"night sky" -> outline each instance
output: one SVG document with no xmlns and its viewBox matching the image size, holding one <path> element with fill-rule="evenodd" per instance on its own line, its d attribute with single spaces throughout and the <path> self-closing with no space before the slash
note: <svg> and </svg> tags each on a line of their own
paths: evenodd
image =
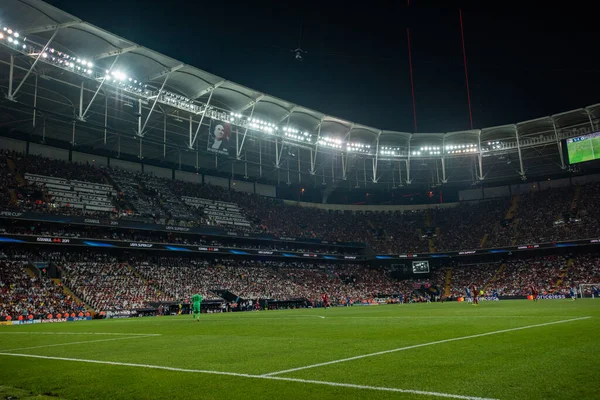
<svg viewBox="0 0 600 400">
<path fill-rule="evenodd" d="M 600 101 L 597 60 L 598 18 L 588 7 L 574 8 L 568 5 L 554 8 L 548 1 L 534 7 L 502 2 L 488 9 L 470 3 L 449 1 L 437 4 L 418 0 L 411 0 L 410 8 L 400 0 L 395 7 L 379 5 L 375 2 L 331 2 L 233 1 L 164 2 L 123 0 L 115 1 L 47 0 L 52 4 L 84 20 L 137 43 L 227 79 L 295 103 L 355 122 L 378 128 L 410 132 L 414 130 L 407 50 L 406 27 L 411 29 L 418 132 L 439 132 L 468 129 L 469 123 L 458 9 L 462 7 L 475 128 L 513 123 L 586 106 Z M 301 63 L 296 61 L 291 50 L 299 46 L 308 52 Z"/>
</svg>

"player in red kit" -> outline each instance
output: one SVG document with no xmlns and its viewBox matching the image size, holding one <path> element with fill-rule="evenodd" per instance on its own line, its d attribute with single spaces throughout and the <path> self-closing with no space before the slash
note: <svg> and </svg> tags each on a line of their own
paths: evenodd
<svg viewBox="0 0 600 400">
<path fill-rule="evenodd" d="M 328 296 L 327 293 L 325 293 L 322 298 L 323 302 L 323 306 L 324 308 L 328 308 L 329 304 L 328 300 Z"/>
<path fill-rule="evenodd" d="M 478 295 L 477 288 L 474 284 L 472 287 L 473 303 L 473 305 L 478 305 Z"/>
<path fill-rule="evenodd" d="M 538 299 L 539 293 L 534 286 L 531 286 L 531 294 L 534 301 L 537 301 Z"/>
</svg>

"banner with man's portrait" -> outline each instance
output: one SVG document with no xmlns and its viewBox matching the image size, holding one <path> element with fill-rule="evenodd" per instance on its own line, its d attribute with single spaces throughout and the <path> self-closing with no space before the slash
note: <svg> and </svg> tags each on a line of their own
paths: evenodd
<svg viewBox="0 0 600 400">
<path fill-rule="evenodd" d="M 235 156 L 236 148 L 236 133 L 231 125 L 231 124 L 224 122 L 211 119 L 209 127 L 207 146 L 207 151 L 226 156 Z"/>
</svg>

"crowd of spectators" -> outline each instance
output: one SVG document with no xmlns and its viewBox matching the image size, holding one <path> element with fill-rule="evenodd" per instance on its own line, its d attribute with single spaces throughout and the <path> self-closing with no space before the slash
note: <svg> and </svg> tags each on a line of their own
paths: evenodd
<svg viewBox="0 0 600 400">
<path fill-rule="evenodd" d="M 491 295 L 494 290 L 501 296 L 528 296 L 534 290 L 541 294 L 557 293 L 567 295 L 573 287 L 577 287 L 581 284 L 600 284 L 600 259 L 595 255 L 581 255 L 571 258 L 564 256 L 553 255 L 523 259 L 517 259 L 502 263 L 498 262 L 494 263 L 468 264 L 452 266 L 451 271 L 450 296 L 455 298 L 465 296 L 466 289 L 475 286 L 480 290 L 485 290 L 485 295 Z M 434 273 L 436 281 L 441 287 L 445 287 L 446 268 L 441 268 Z"/>
<path fill-rule="evenodd" d="M 473 249 L 479 248 L 485 234 L 495 229 L 505 216 L 508 210 L 510 203 L 508 199 L 485 200 L 479 203 L 469 202 L 462 203 L 457 207 L 436 209 L 433 213 L 433 225 L 440 229 L 434 241 L 436 250 L 441 251 Z"/>
<path fill-rule="evenodd" d="M 64 292 L 62 287 L 57 285 L 40 271 L 32 276 L 26 272 L 26 260 L 15 257 L 8 258 L 0 253 L 0 317 L 5 319 L 10 316 L 14 321 L 20 316 L 26 319 L 31 315 L 35 318 L 45 318 L 50 315 L 78 313 L 85 310 L 83 305 Z"/>
<path fill-rule="evenodd" d="M 171 301 L 172 297 L 158 289 L 150 283 L 145 281 L 136 271 L 125 263 L 119 262 L 116 258 L 100 253 L 82 253 L 66 255 L 64 260 L 59 263 L 59 267 L 62 271 L 64 284 L 70 288 L 85 302 L 97 311 L 114 311 L 145 308 L 152 302 Z"/>
<path fill-rule="evenodd" d="M 465 250 L 479 248 L 485 235 L 489 235 L 483 247 L 494 247 L 600 237 L 600 214 L 595 210 L 600 201 L 600 184 L 590 184 L 580 187 L 556 188 L 521 195 L 514 219 L 504 220 L 512 200 L 508 198 L 464 203 L 456 207 L 426 211 L 388 212 L 341 212 L 285 204 L 280 200 L 228 189 L 220 186 L 167 179 L 105 167 L 101 168 L 12 152 L 3 152 L 0 156 L 0 182 L 5 188 L 0 195 L 0 207 L 49 213 L 104 215 L 100 212 L 91 212 L 67 207 L 57 208 L 48 203 L 47 197 L 18 177 L 26 172 L 43 175 L 106 184 L 114 184 L 120 191 L 112 217 L 136 216 L 147 222 L 190 226 L 216 223 L 204 217 L 202 211 L 188 206 L 180 199 L 184 196 L 234 203 L 243 210 L 243 217 L 250 221 L 250 226 L 235 226 L 236 231 L 266 232 L 281 237 L 315 238 L 333 242 L 354 242 L 367 243 L 377 253 L 421 253 L 430 251 L 430 239 L 437 251 Z"/>
</svg>

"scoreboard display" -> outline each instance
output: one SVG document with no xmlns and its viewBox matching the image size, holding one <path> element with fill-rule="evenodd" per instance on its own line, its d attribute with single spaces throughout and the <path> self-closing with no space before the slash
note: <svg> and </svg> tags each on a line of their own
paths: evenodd
<svg viewBox="0 0 600 400">
<path fill-rule="evenodd" d="M 413 273 L 416 274 L 428 273 L 430 272 L 429 267 L 429 261 L 413 261 L 412 264 Z"/>
</svg>

